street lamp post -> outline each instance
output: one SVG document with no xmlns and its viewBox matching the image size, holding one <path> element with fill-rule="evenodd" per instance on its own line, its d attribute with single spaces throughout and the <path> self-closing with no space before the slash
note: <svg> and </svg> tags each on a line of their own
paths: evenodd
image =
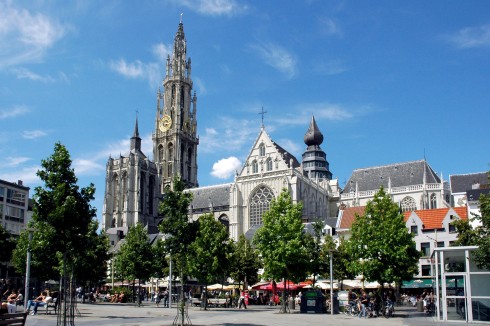
<svg viewBox="0 0 490 326">
<path fill-rule="evenodd" d="M 24 296 L 25 294 L 24 301 L 24 308 L 27 308 L 27 306 L 29 298 L 29 292 L 30 274 L 31 254 L 31 243 L 33 235 L 34 230 L 30 228 L 26 230 L 29 232 L 28 237 L 27 260 L 26 258 L 26 276 L 25 283 Z"/>
<path fill-rule="evenodd" d="M 171 249 L 169 253 L 170 261 L 168 282 L 167 287 L 168 285 L 169 299 L 169 308 L 172 308 L 172 270 L 172 252 Z"/>
</svg>

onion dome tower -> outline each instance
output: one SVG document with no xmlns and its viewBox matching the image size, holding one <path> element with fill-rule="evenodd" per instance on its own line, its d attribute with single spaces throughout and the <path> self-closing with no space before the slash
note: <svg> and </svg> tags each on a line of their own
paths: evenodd
<svg viewBox="0 0 490 326">
<path fill-rule="evenodd" d="M 304 137 L 304 141 L 307 146 L 306 150 L 302 156 L 302 163 L 301 163 L 303 171 L 310 179 L 320 179 L 332 180 L 332 174 L 329 169 L 329 164 L 326 158 L 326 154 L 320 147 L 323 141 L 323 136 L 316 123 L 314 116 L 313 115 L 310 124 L 310 125 Z"/>
</svg>

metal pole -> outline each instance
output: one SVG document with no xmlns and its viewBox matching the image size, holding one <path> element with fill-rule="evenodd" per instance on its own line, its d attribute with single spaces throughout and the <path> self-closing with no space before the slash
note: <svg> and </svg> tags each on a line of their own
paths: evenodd
<svg viewBox="0 0 490 326">
<path fill-rule="evenodd" d="M 172 261 L 171 250 L 169 255 L 170 257 L 170 258 L 168 283 L 169 301 L 169 308 L 172 308 Z"/>
<path fill-rule="evenodd" d="M 31 254 L 31 243 L 33 235 L 32 234 L 32 230 L 28 230 L 29 233 L 28 238 L 27 258 L 26 263 L 26 275 L 25 284 L 24 295 L 25 293 L 24 302 L 24 309 L 27 309 L 27 306 L 29 298 L 29 292 L 30 274 Z"/>
<path fill-rule="evenodd" d="M 330 251 L 330 291 L 331 309 L 331 315 L 335 314 L 334 313 L 333 287 L 333 253 L 334 252 Z"/>
</svg>

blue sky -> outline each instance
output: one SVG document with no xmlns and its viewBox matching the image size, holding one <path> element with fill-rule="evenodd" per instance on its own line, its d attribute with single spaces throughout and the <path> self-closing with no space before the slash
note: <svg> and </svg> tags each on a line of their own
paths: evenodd
<svg viewBox="0 0 490 326">
<path fill-rule="evenodd" d="M 305 148 L 303 138 L 313 113 L 324 136 L 323 147 L 334 176 L 342 187 L 354 169 L 426 158 L 435 171 L 447 179 L 449 175 L 487 171 L 490 163 L 487 129 L 490 124 L 490 1 L 281 1 L 199 0 L 139 1 L 0 1 L 0 179 L 15 182 L 20 179 L 33 190 L 40 183 L 35 174 L 42 160 L 52 155 L 55 142 L 60 141 L 69 149 L 81 187 L 94 182 L 97 190 L 94 205 L 101 217 L 105 182 L 105 167 L 108 157 L 127 153 L 137 111 L 144 152 L 152 158 L 151 134 L 155 127 L 156 92 L 164 76 L 164 58 L 169 54 L 182 12 L 197 99 L 199 145 L 198 149 L 199 181 L 202 186 L 229 182 L 246 157 L 260 129 L 262 106 L 266 112 L 264 120 L 266 130 L 273 139 L 299 159 Z"/>
</svg>

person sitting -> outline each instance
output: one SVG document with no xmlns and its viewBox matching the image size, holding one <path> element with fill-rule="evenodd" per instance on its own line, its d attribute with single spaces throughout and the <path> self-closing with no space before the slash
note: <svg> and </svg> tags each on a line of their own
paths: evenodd
<svg viewBox="0 0 490 326">
<path fill-rule="evenodd" d="M 16 304 L 17 294 L 16 290 L 12 290 L 12 292 L 7 298 L 7 307 L 8 313 L 15 313 L 16 311 Z"/>
<path fill-rule="evenodd" d="M 53 299 L 51 298 L 53 297 L 47 296 L 47 292 L 43 292 L 34 300 L 29 300 L 25 311 L 29 313 L 31 305 L 32 307 L 33 305 L 33 311 L 29 314 L 33 315 L 36 315 L 38 307 L 43 306 L 44 306 Z"/>
<path fill-rule="evenodd" d="M 111 296 L 111 300 L 110 301 L 111 303 L 115 303 L 118 302 L 118 298 L 119 296 L 117 292 L 115 293 Z"/>
<path fill-rule="evenodd" d="M 19 290 L 16 298 L 16 305 L 21 306 L 19 305 L 24 305 L 24 301 L 23 294 L 22 295 L 21 290 Z"/>
<path fill-rule="evenodd" d="M 119 296 L 117 300 L 118 303 L 123 303 L 125 300 L 125 296 L 123 292 L 121 291 Z"/>
</svg>

